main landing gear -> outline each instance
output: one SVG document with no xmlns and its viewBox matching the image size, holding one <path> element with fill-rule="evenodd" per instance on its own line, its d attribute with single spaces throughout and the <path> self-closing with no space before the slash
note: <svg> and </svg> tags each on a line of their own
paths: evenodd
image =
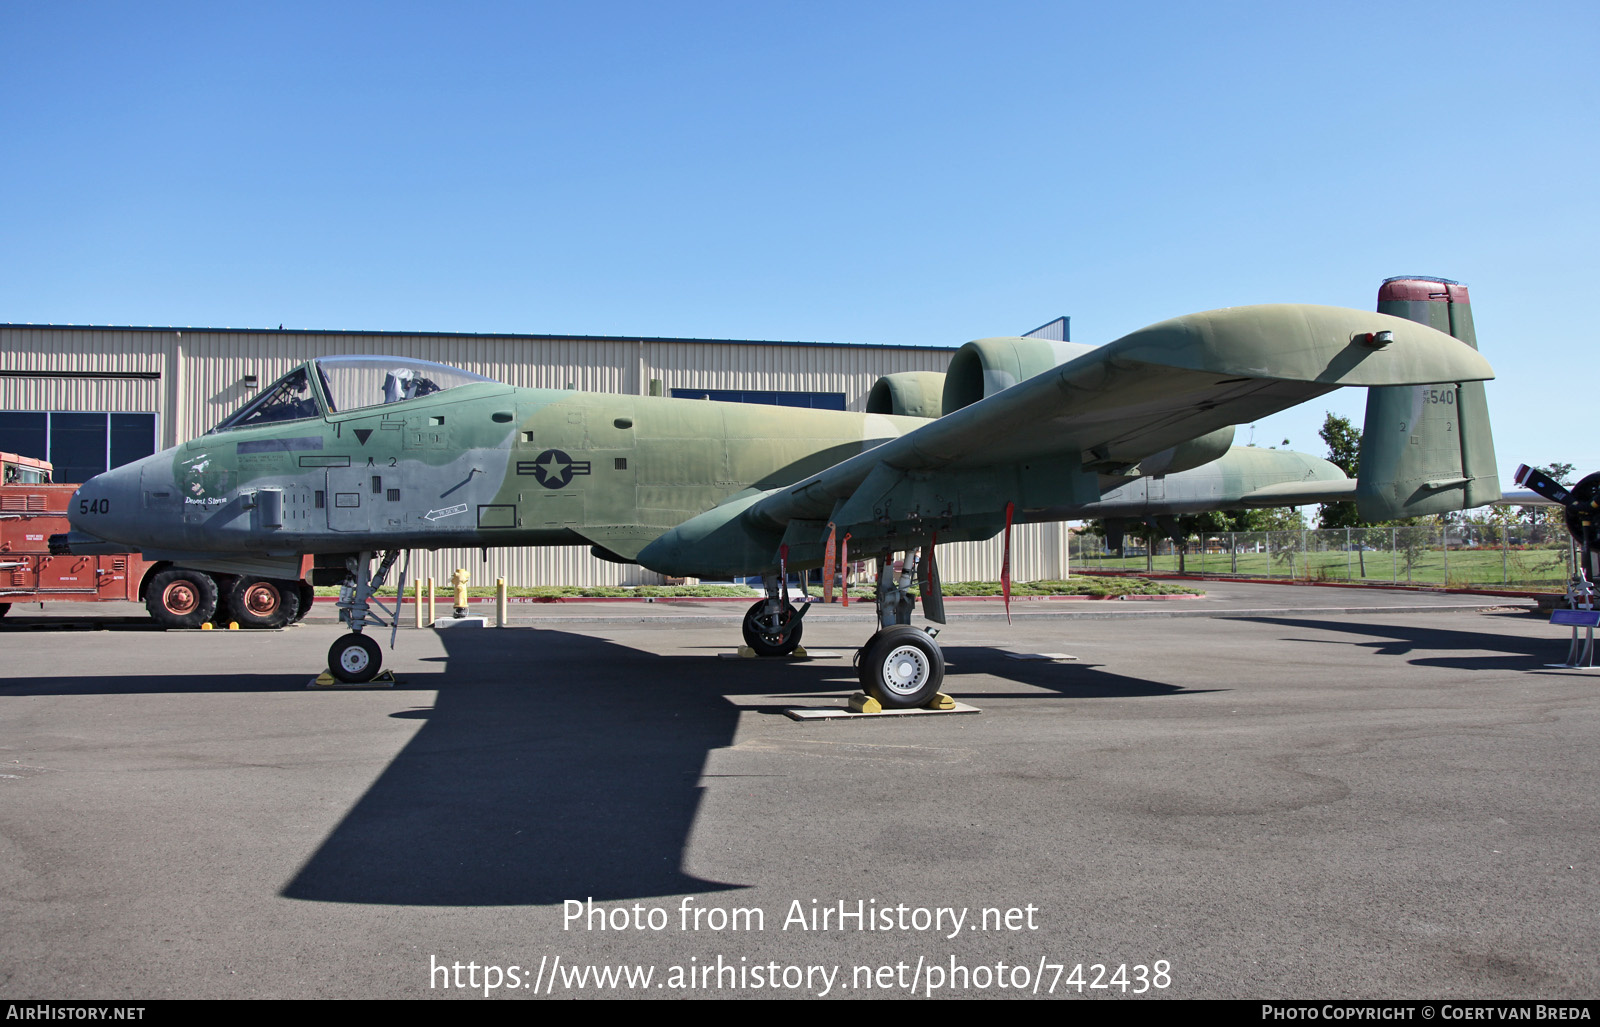
<svg viewBox="0 0 1600 1027">
<path fill-rule="evenodd" d="M 330 673 L 341 682 L 356 684 L 369 682 L 377 675 L 382 663 L 381 648 L 378 642 L 362 633 L 367 626 L 391 627 L 391 648 L 398 628 L 400 602 L 404 592 L 406 572 L 401 570 L 398 592 L 391 608 L 373 595 L 385 583 L 400 554 L 400 549 L 381 553 L 376 573 L 370 567 L 375 552 L 366 551 L 346 559 L 347 575 L 342 585 L 338 605 L 340 619 L 348 624 L 351 631 L 337 640 L 329 650 L 328 663 Z"/>
<path fill-rule="evenodd" d="M 929 564 L 919 565 L 920 550 L 897 564 L 889 553 L 881 557 L 876 609 L 879 628 L 857 652 L 857 666 L 862 689 L 885 708 L 904 709 L 927 705 L 939 692 L 946 664 L 935 638 L 938 629 L 915 628 L 910 622 L 916 599 L 910 591 L 920 565 L 923 569 L 923 596 L 938 595 L 938 577 Z M 812 602 L 791 605 L 782 575 L 765 575 L 766 598 L 755 602 L 744 615 L 743 640 L 757 656 L 785 656 L 793 653 L 800 644 L 804 617 Z M 942 601 L 924 602 L 926 614 L 942 622 Z"/>
<path fill-rule="evenodd" d="M 915 628 L 910 622 L 915 599 L 910 590 L 915 577 L 919 552 L 907 555 L 898 567 L 891 554 L 885 554 L 880 560 L 876 605 L 879 628 L 860 649 L 857 656 L 859 679 L 864 691 L 886 708 L 912 708 L 925 705 L 937 695 L 944 676 L 945 665 L 941 650 L 934 639 L 938 629 Z M 924 575 L 924 588 L 937 588 L 937 576 Z"/>
</svg>

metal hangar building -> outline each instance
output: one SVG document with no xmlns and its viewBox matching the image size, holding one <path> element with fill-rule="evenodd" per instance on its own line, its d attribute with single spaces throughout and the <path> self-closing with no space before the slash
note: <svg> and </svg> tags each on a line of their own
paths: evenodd
<svg viewBox="0 0 1600 1027">
<path fill-rule="evenodd" d="M 78 481 L 206 432 L 280 376 L 307 359 L 343 353 L 407 356 L 445 363 L 517 386 L 733 401 L 863 411 L 877 378 L 900 371 L 944 371 L 955 350 L 948 347 L 622 337 L 0 324 L 0 450 L 52 461 L 57 481 Z M 467 567 L 477 585 L 503 575 L 512 586 L 655 584 L 662 579 L 639 567 L 602 562 L 583 547 L 489 550 L 486 563 L 477 549 L 421 553 L 413 572 L 443 580 L 457 567 Z M 1065 525 L 1020 525 L 1014 538 L 1012 574 L 1017 581 L 1059 578 L 1068 574 Z M 941 573 L 947 581 L 994 579 L 1000 571 L 1000 541 L 941 546 Z"/>
</svg>

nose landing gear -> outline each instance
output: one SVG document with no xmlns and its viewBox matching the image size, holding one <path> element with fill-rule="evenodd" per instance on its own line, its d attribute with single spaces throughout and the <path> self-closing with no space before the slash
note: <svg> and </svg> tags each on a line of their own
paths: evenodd
<svg viewBox="0 0 1600 1027">
<path fill-rule="evenodd" d="M 400 549 L 382 552 L 377 571 L 373 573 L 370 566 L 375 552 L 366 551 L 346 560 L 347 573 L 338 603 L 340 619 L 350 626 L 351 632 L 339 638 L 329 650 L 329 671 L 335 679 L 348 684 L 366 683 L 376 677 L 382 664 L 381 646 L 362 632 L 367 626 L 390 627 L 392 648 L 399 624 L 399 608 L 404 592 L 406 572 L 401 570 L 397 593 L 392 608 L 373 595 L 383 585 L 400 555 Z"/>
</svg>

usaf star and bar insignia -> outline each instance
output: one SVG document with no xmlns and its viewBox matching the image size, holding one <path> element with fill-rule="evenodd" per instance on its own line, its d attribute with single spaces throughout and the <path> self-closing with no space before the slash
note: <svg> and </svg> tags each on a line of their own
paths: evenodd
<svg viewBox="0 0 1600 1027">
<path fill-rule="evenodd" d="M 532 461 L 517 461 L 515 472 L 519 475 L 533 475 L 542 486 L 551 489 L 559 489 L 569 484 L 574 476 L 591 474 L 591 463 L 587 461 L 573 461 L 565 452 L 549 448 Z"/>
</svg>

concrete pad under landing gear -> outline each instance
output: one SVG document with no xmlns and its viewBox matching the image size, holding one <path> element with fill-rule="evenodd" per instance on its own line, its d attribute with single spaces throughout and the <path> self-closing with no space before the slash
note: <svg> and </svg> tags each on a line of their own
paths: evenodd
<svg viewBox="0 0 1600 1027">
<path fill-rule="evenodd" d="M 326 670 L 307 683 L 307 689 L 328 690 L 355 690 L 392 688 L 399 682 L 391 670 L 382 670 L 370 681 L 362 683 L 348 683 L 340 681 Z"/>
<path fill-rule="evenodd" d="M 885 717 L 937 715 L 981 713 L 979 708 L 954 700 L 949 696 L 939 692 L 926 706 L 909 709 L 884 709 L 877 700 L 859 692 L 850 697 L 847 707 L 792 709 L 785 710 L 785 715 L 796 721 Z"/>
<path fill-rule="evenodd" d="M 719 657 L 725 659 L 753 659 L 786 660 L 826 659 L 837 658 L 841 655 L 838 651 L 816 650 L 808 650 L 802 646 L 797 647 L 792 653 L 786 656 L 762 657 L 758 656 L 750 646 L 740 646 L 736 653 L 719 653 Z"/>
<path fill-rule="evenodd" d="M 483 617 L 465 617 L 461 618 L 440 618 L 433 621 L 431 626 L 435 629 L 458 628 L 485 628 L 487 624 L 487 619 Z"/>
</svg>

